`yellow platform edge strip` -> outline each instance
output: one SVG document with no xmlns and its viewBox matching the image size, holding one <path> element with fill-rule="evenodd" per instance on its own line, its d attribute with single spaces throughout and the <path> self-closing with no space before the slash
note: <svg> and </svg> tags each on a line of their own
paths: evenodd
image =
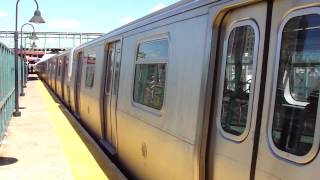
<svg viewBox="0 0 320 180">
<path fill-rule="evenodd" d="M 108 179 L 101 168 L 98 164 L 95 159 L 79 136 L 63 113 L 59 108 L 59 104 L 56 103 L 50 95 L 46 88 L 45 88 L 43 83 L 40 81 L 38 82 L 39 92 L 40 92 L 50 115 L 50 120 L 52 124 L 62 146 L 63 151 L 71 169 L 74 179 L 78 180 L 82 179 L 103 180 Z"/>
</svg>

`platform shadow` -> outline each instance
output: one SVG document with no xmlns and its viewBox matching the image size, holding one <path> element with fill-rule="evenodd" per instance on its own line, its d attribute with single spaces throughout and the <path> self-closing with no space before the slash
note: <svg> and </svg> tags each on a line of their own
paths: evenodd
<svg viewBox="0 0 320 180">
<path fill-rule="evenodd" d="M 28 80 L 29 81 L 33 81 L 38 80 L 40 79 L 36 76 L 32 76 L 30 77 L 29 75 Z"/>
<path fill-rule="evenodd" d="M 18 160 L 18 159 L 11 157 L 0 157 L 0 166 L 4 166 L 13 164 L 19 161 Z"/>
</svg>

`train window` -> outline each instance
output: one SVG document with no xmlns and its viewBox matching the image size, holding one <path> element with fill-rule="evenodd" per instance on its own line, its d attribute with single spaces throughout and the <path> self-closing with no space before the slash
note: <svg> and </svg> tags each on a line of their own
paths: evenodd
<svg viewBox="0 0 320 180">
<path fill-rule="evenodd" d="M 299 157 L 307 156 L 309 153 L 313 153 L 313 158 L 318 148 L 319 135 L 316 137 L 318 122 L 318 104 L 320 84 L 320 15 L 315 13 L 313 14 L 300 14 L 290 17 L 282 24 L 281 39 L 281 47 L 278 53 L 279 66 L 278 73 L 278 77 L 275 91 L 275 99 L 273 119 L 272 123 L 271 134 L 274 146 L 282 152 L 286 153 L 283 157 L 294 161 L 299 162 Z M 291 158 L 290 154 L 295 156 Z"/>
<path fill-rule="evenodd" d="M 87 55 L 86 59 L 87 67 L 86 65 L 86 70 L 85 87 L 88 88 L 92 88 L 94 84 L 95 65 L 96 61 L 96 53 L 94 52 L 89 52 Z"/>
<path fill-rule="evenodd" d="M 166 65 L 168 62 L 168 39 L 159 39 L 161 40 L 156 40 L 145 42 L 140 43 L 138 47 L 135 69 L 134 90 L 133 94 L 133 98 L 134 102 L 153 108 L 159 110 L 162 108 L 164 99 L 165 82 L 166 70 Z"/>
<path fill-rule="evenodd" d="M 167 59 L 168 57 L 168 40 L 166 39 L 160 39 L 162 40 L 158 40 L 147 42 L 142 43 L 139 45 L 137 57 L 137 61 L 140 61 L 148 59 Z"/>
<path fill-rule="evenodd" d="M 220 115 L 217 122 L 223 136 L 229 139 L 237 141 L 242 141 L 248 134 L 250 127 L 254 88 L 256 65 L 259 32 L 256 24 L 250 20 L 245 21 L 240 21 L 229 28 L 228 38 L 225 42 L 224 51 L 221 79 L 220 92 L 220 104 L 219 109 Z"/>
</svg>

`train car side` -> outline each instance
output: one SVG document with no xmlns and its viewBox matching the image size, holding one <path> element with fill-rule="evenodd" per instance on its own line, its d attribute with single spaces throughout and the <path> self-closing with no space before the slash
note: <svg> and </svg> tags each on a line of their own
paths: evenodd
<svg viewBox="0 0 320 180">
<path fill-rule="evenodd" d="M 136 178 L 143 179 L 286 179 L 298 180 L 302 178 L 317 179 L 317 169 L 320 165 L 319 149 L 320 119 L 318 113 L 320 74 L 319 63 L 320 43 L 320 4 L 319 0 L 283 0 L 279 1 L 263 0 L 233 0 L 217 1 L 203 0 L 201 1 L 184 1 L 147 16 L 76 48 L 72 51 L 53 57 L 42 65 L 48 67 L 41 75 L 53 90 L 64 102 L 104 148 L 121 162 Z"/>
</svg>

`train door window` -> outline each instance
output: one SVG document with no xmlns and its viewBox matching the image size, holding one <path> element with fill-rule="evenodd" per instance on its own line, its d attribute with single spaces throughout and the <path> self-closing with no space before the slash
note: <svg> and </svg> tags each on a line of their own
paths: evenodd
<svg viewBox="0 0 320 180">
<path fill-rule="evenodd" d="M 319 131 L 318 129 L 319 123 L 318 107 L 320 84 L 320 18 L 319 9 L 310 14 L 310 9 L 307 14 L 303 11 L 298 11 L 291 14 L 286 18 L 281 27 L 280 32 L 279 45 L 280 47 L 277 54 L 278 66 L 278 77 L 274 90 L 274 96 L 273 119 L 271 127 L 269 137 L 271 136 L 274 149 L 278 155 L 289 160 L 300 163 L 305 163 L 311 160 L 315 156 L 319 146 Z"/>
<path fill-rule="evenodd" d="M 58 77 L 59 75 L 59 62 L 57 58 L 56 60 L 56 73 Z"/>
<path fill-rule="evenodd" d="M 250 127 L 252 108 L 256 66 L 259 34 L 257 26 L 254 21 L 250 20 L 236 22 L 230 26 L 224 44 L 224 50 L 221 75 L 220 84 L 220 88 L 219 113 L 217 123 L 221 133 L 225 138 L 236 141 L 243 141 L 249 132 Z"/>
<path fill-rule="evenodd" d="M 96 59 L 96 52 L 94 51 L 89 51 L 87 54 L 86 61 L 87 67 L 86 65 L 86 70 L 85 87 L 88 88 L 92 88 L 94 84 L 95 67 Z"/>
<path fill-rule="evenodd" d="M 139 44 L 136 58 L 135 67 L 135 72 L 134 87 L 133 98 L 134 102 L 138 103 L 151 108 L 158 110 L 162 109 L 164 99 L 166 68 L 168 61 L 168 39 L 160 39 L 149 41 L 143 42 Z"/>
<path fill-rule="evenodd" d="M 61 76 L 61 70 L 62 66 L 61 68 L 62 64 L 62 60 L 60 59 L 56 60 L 58 61 L 58 76 Z"/>
<path fill-rule="evenodd" d="M 64 68 L 65 72 L 64 73 L 66 74 L 64 74 L 67 78 L 68 68 L 69 59 L 66 55 L 64 58 L 64 64 L 65 62 L 64 66 L 66 66 Z"/>
</svg>

